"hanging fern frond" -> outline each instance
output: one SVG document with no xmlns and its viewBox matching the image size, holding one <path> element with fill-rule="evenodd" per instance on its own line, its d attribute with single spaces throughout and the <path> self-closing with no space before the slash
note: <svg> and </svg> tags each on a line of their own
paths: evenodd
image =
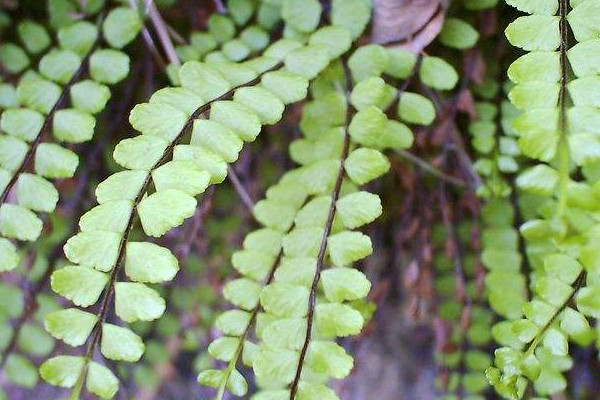
<svg viewBox="0 0 600 400">
<path fill-rule="evenodd" d="M 260 341 L 252 360 L 254 372 L 262 391 L 255 395 L 255 399 L 271 397 L 284 399 L 300 397 L 315 398 L 337 398 L 335 393 L 322 384 L 331 378 L 342 379 L 352 370 L 353 359 L 335 342 L 335 338 L 358 334 L 362 328 L 364 320 L 360 312 L 352 307 L 352 301 L 361 300 L 368 294 L 371 285 L 363 274 L 350 266 L 371 254 L 373 250 L 369 237 L 354 230 L 375 220 L 382 212 L 378 196 L 359 190 L 355 185 L 362 185 L 386 172 L 389 165 L 385 157 L 378 151 L 387 148 L 408 148 L 412 143 L 412 133 L 405 125 L 387 118 L 378 105 L 385 109 L 389 104 L 385 104 L 386 91 L 381 96 L 364 98 L 360 91 L 352 91 L 350 97 L 363 106 L 354 114 L 344 94 L 334 90 L 319 95 L 306 108 L 304 121 L 310 121 L 312 109 L 321 115 L 328 111 L 330 123 L 324 126 L 322 117 L 320 126 L 303 125 L 305 138 L 291 145 L 292 158 L 304 165 L 290 178 L 294 187 L 304 187 L 309 201 L 295 213 L 290 213 L 289 225 L 293 220 L 293 228 L 282 240 L 282 264 L 260 295 L 260 303 L 265 312 L 258 321 L 257 329 Z M 367 74 L 360 76 L 354 68 L 351 77 L 358 83 L 368 78 Z M 356 56 L 363 50 L 359 49 L 349 60 L 351 70 Z M 314 153 L 316 148 L 331 149 L 324 154 Z M 345 87 L 345 78 L 343 74 L 337 86 Z M 381 73 L 385 63 L 374 64 Z M 268 213 L 272 219 L 278 206 Z M 282 386 L 288 390 L 278 390 Z"/>
<path fill-rule="evenodd" d="M 61 28 L 58 32 L 58 47 L 50 49 L 40 60 L 37 72 L 30 70 L 20 79 L 15 91 L 17 103 L 3 111 L 0 121 L 0 127 L 3 133 L 0 140 L 0 245 L 3 251 L 0 260 L 0 272 L 14 269 L 19 263 L 15 245 L 9 240 L 34 241 L 41 235 L 43 223 L 36 213 L 50 213 L 54 211 L 59 197 L 58 192 L 49 179 L 72 178 L 80 160 L 76 153 L 57 143 L 82 143 L 93 138 L 96 123 L 94 115 L 103 110 L 110 97 L 110 90 L 106 85 L 116 84 L 127 76 L 129 71 L 129 57 L 117 49 L 100 47 L 103 38 L 110 46 L 121 48 L 135 38 L 140 29 L 141 23 L 134 11 L 128 8 L 116 8 L 108 13 L 105 20 L 100 19 L 97 25 L 83 20 Z M 46 33 L 30 23 L 18 32 L 26 32 L 23 36 L 26 48 L 40 52 L 48 46 Z M 9 203 L 13 192 L 17 203 Z M 88 80 L 84 75 L 87 70 L 89 74 Z M 50 130 L 54 140 L 49 139 Z M 38 33 L 32 36 L 31 29 Z"/>
<path fill-rule="evenodd" d="M 126 323 L 159 319 L 165 309 L 164 299 L 146 284 L 172 280 L 178 269 L 177 260 L 169 250 L 150 242 L 135 242 L 129 237 L 137 215 L 147 236 L 160 237 L 194 214 L 196 207 L 196 196 L 203 193 L 209 185 L 221 183 L 227 175 L 227 164 L 236 160 L 244 141 L 253 141 L 264 125 L 274 124 L 281 119 L 285 104 L 302 100 L 306 95 L 308 82 L 329 64 L 329 46 L 315 44 L 304 46 L 300 45 L 266 53 L 280 58 L 265 57 L 257 70 L 246 65 L 221 63 L 216 66 L 193 61 L 184 64 L 178 74 L 183 87 L 161 89 L 153 95 L 149 102 L 135 106 L 130 115 L 130 123 L 143 134 L 132 138 L 124 139 L 115 147 L 114 160 L 126 169 L 113 175 L 99 185 L 95 193 L 99 204 L 80 219 L 80 232 L 66 243 L 65 254 L 75 265 L 56 271 L 52 278 L 53 289 L 79 307 L 88 307 L 100 301 L 99 311 L 95 314 L 73 308 L 61 311 L 49 317 L 48 328 L 52 334 L 76 347 L 88 343 L 85 357 L 59 356 L 49 360 L 41 368 L 42 377 L 52 384 L 64 387 L 74 387 L 73 393 L 76 397 L 85 385 L 92 393 L 109 398 L 119 389 L 117 379 L 109 370 L 93 360 L 97 345 L 105 358 L 120 361 L 137 361 L 144 352 L 144 345 L 140 337 L 127 328 L 107 322 L 113 299 L 116 315 Z M 97 382 L 105 378 L 111 385 L 98 387 Z M 128 280 L 124 280 L 120 274 L 123 269 Z M 182 144 L 191 135 L 190 144 Z M 200 118 L 209 112 L 208 120 Z"/>
<path fill-rule="evenodd" d="M 600 17 L 597 1 L 566 2 L 568 1 L 530 2 L 511 0 L 507 2 L 530 15 L 518 17 L 505 31 L 512 44 L 529 52 L 514 62 L 509 69 L 509 77 L 516 84 L 509 94 L 510 102 L 523 113 L 515 121 L 515 129 L 519 135 L 519 145 L 523 154 L 540 162 L 518 176 L 517 183 L 522 192 L 535 194 L 546 199 L 537 219 L 527 221 L 520 229 L 527 242 L 527 251 L 533 270 L 533 299 L 523 307 L 524 317 L 513 321 L 511 330 L 507 330 L 503 337 L 514 344 L 496 350 L 496 368 L 490 368 L 488 374 L 490 381 L 501 394 L 519 399 L 530 379 L 539 395 L 550 395 L 564 389 L 567 383 L 561 373 L 570 366 L 568 340 L 588 346 L 593 336 L 586 317 L 597 317 L 595 298 L 598 292 L 594 283 L 597 254 L 593 214 L 598 207 L 592 186 L 594 180 L 585 170 L 597 162 L 600 143 L 592 128 L 598 105 L 596 98 L 597 68 L 583 52 L 596 51 L 597 33 L 593 23 Z M 583 168 L 584 180 L 576 181 L 572 167 Z M 573 45 L 569 43 L 571 32 L 577 43 Z"/>
<path fill-rule="evenodd" d="M 449 400 L 472 396 L 483 396 L 488 388 L 484 370 L 492 364 L 492 357 L 489 353 L 493 315 L 485 308 L 483 293 L 478 281 L 480 273 L 477 257 L 472 248 L 476 227 L 462 220 L 457 232 L 452 232 L 457 219 L 450 216 L 453 225 L 439 226 L 433 231 L 434 249 L 438 253 L 434 261 L 436 269 L 436 291 L 439 302 L 439 322 L 443 327 L 437 329 L 446 334 L 442 341 L 438 344 L 439 352 L 436 356 L 439 360 L 441 371 L 437 382 L 441 393 L 438 399 Z M 447 204 L 442 207 L 452 207 L 447 213 L 457 213 L 456 207 Z"/>
</svg>

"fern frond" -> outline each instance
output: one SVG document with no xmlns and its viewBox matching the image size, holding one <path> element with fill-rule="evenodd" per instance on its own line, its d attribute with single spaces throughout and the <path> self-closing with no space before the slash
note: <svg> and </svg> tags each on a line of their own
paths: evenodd
<svg viewBox="0 0 600 400">
<path fill-rule="evenodd" d="M 596 317 L 595 307 L 590 301 L 597 293 L 594 282 L 596 250 L 592 249 L 593 231 L 592 215 L 597 206 L 592 187 L 593 182 L 584 174 L 584 181 L 576 181 L 572 172 L 573 165 L 584 170 L 598 161 L 599 139 L 582 126 L 592 120 L 594 112 L 591 107 L 597 106 L 594 93 L 597 72 L 589 59 L 580 57 L 582 48 L 595 49 L 597 33 L 593 23 L 600 15 L 597 1 L 583 1 L 570 5 L 564 0 L 543 3 L 512 0 L 507 2 L 530 15 L 518 17 L 507 29 L 505 33 L 512 44 L 529 52 L 513 63 L 509 69 L 509 77 L 516 84 L 509 94 L 509 99 L 522 113 L 514 122 L 523 154 L 540 162 L 518 176 L 517 183 L 521 191 L 543 197 L 545 205 L 538 209 L 538 218 L 526 222 L 520 229 L 527 242 L 527 251 L 533 270 L 533 299 L 523 307 L 524 318 L 512 321 L 513 345 L 496 351 L 496 367 L 488 370 L 489 380 L 501 394 L 519 399 L 530 379 L 539 395 L 550 395 L 565 388 L 567 382 L 562 375 L 568 356 L 568 340 L 589 344 L 589 326 L 584 316 Z M 569 42 L 571 31 L 577 43 L 573 46 Z M 574 300 L 577 309 L 571 307 Z"/>
<path fill-rule="evenodd" d="M 439 399 L 447 400 L 471 396 L 483 396 L 489 387 L 486 380 L 485 369 L 491 365 L 492 357 L 489 353 L 489 346 L 492 339 L 491 329 L 494 316 L 486 307 L 479 280 L 482 272 L 477 255 L 472 252 L 474 249 L 473 236 L 477 234 L 477 226 L 463 220 L 456 226 L 459 203 L 442 205 L 451 216 L 445 217 L 451 219 L 433 230 L 433 244 L 437 254 L 434 260 L 436 272 L 436 296 L 438 301 L 439 331 L 443 333 L 443 338 L 438 345 L 439 351 L 436 357 L 439 361 L 441 370 L 438 379 L 440 394 Z M 456 232 L 453 227 L 458 226 Z"/>
<path fill-rule="evenodd" d="M 354 114 L 345 95 L 334 89 L 320 93 L 312 103 L 307 104 L 301 125 L 306 136 L 291 145 L 292 158 L 304 165 L 289 178 L 298 181 L 293 186 L 304 187 L 310 199 L 299 211 L 289 213 L 287 227 L 293 221 L 294 227 L 282 240 L 284 262 L 274 275 L 273 279 L 260 294 L 260 303 L 265 312 L 258 321 L 257 332 L 261 341 L 254 355 L 252 364 L 259 384 L 264 389 L 253 398 L 272 396 L 291 399 L 300 396 L 326 398 L 338 398 L 333 392 L 321 383 L 331 378 L 341 379 L 350 372 L 353 363 L 351 357 L 333 341 L 336 337 L 357 334 L 363 326 L 363 316 L 348 302 L 361 299 L 367 295 L 370 285 L 363 274 L 349 266 L 372 253 L 370 239 L 361 233 L 353 230 L 373 221 L 381 212 L 378 196 L 357 189 L 355 185 L 365 183 L 387 171 L 389 164 L 379 150 L 387 148 L 407 148 L 412 142 L 412 132 L 404 125 L 388 119 L 376 105 L 369 104 Z M 350 97 L 361 104 L 365 101 L 358 86 Z M 380 97 L 367 100 L 379 105 L 386 96 L 385 90 Z M 346 80 L 344 73 L 338 77 L 337 87 L 344 87 Z M 321 122 L 319 126 L 308 124 L 312 117 Z M 360 49 L 349 60 L 354 60 L 364 50 Z M 360 82 L 369 77 L 356 78 L 353 70 L 352 77 Z M 288 390 L 276 390 L 283 385 Z M 324 296 L 319 292 L 321 282 Z M 276 213 L 267 211 L 273 218 Z M 282 206 L 272 208 L 282 210 Z"/>
<path fill-rule="evenodd" d="M 387 68 L 388 54 L 395 55 L 397 51 L 368 46 L 368 50 L 360 47 L 350 59 L 350 70 L 361 77 L 348 97 L 339 91 L 347 84 L 346 72 L 336 63 L 313 83 L 314 100 L 305 105 L 301 126 L 305 137 L 292 142 L 290 150 L 291 157 L 302 166 L 285 174 L 281 182 L 267 192 L 267 198 L 256 205 L 255 216 L 266 228 L 254 234 L 261 242 L 245 242 L 245 250 L 236 254 L 232 260 L 234 266 L 244 277 L 230 283 L 225 290 L 225 296 L 244 311 L 231 311 L 225 314 L 220 327 L 227 336 L 216 340 L 209 349 L 216 358 L 230 363 L 225 371 L 209 370 L 200 375 L 201 384 L 219 387 L 217 397 L 221 399 L 225 386 L 239 395 L 244 395 L 246 385 L 240 374 L 234 371 L 240 357 L 254 369 L 258 383 L 264 389 L 252 398 L 258 399 L 269 396 L 285 399 L 306 396 L 310 398 L 338 398 L 335 394 L 321 383 L 332 377 L 339 379 L 348 374 L 352 366 L 351 358 L 331 339 L 358 333 L 362 328 L 363 316 L 352 307 L 352 302 L 363 298 L 368 292 L 370 285 L 363 274 L 347 266 L 369 255 L 372 251 L 369 237 L 353 230 L 373 221 L 381 211 L 378 197 L 355 187 L 371 181 L 387 171 L 389 163 L 380 150 L 406 148 L 412 144 L 412 132 L 404 124 L 388 119 L 382 111 L 389 108 L 397 97 L 396 91 L 377 76 Z M 384 55 L 372 62 L 373 68 L 361 76 L 354 61 L 362 57 L 368 61 L 373 51 Z M 259 346 L 246 340 L 255 319 Z M 273 247 L 252 249 L 250 243 L 263 246 L 270 243 Z M 357 112 L 350 109 L 350 101 L 358 107 Z"/>
</svg>

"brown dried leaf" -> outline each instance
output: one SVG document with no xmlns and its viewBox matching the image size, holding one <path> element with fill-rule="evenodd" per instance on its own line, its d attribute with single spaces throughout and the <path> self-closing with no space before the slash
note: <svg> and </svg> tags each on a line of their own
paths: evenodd
<svg viewBox="0 0 600 400">
<path fill-rule="evenodd" d="M 417 53 L 421 53 L 438 35 L 442 29 L 445 18 L 445 13 L 440 9 L 437 14 L 433 17 L 423 29 L 418 32 L 407 42 L 398 47 Z"/>
<path fill-rule="evenodd" d="M 440 0 L 374 0 L 373 35 L 373 41 L 377 43 L 389 43 L 407 40 L 414 36 L 426 26 L 438 11 L 440 7 Z"/>
</svg>

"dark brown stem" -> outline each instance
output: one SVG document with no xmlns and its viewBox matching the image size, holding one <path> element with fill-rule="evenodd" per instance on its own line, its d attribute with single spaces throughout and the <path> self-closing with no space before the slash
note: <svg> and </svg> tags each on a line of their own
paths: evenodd
<svg viewBox="0 0 600 400">
<path fill-rule="evenodd" d="M 569 65 L 567 57 L 568 43 L 568 24 L 567 20 L 568 6 L 568 0 L 560 0 L 560 30 L 561 34 L 560 55 L 561 79 L 560 83 L 559 102 L 560 113 L 559 124 L 562 136 L 566 134 L 567 124 L 567 84 L 569 69 Z"/>
<path fill-rule="evenodd" d="M 567 20 L 568 8 L 568 0 L 560 0 L 560 6 L 559 10 L 560 18 L 560 33 L 561 37 L 560 50 L 560 61 L 561 73 L 559 97 L 559 114 L 558 127 L 559 139 L 557 147 L 556 156 L 559 172 L 558 195 L 558 205 L 557 216 L 559 219 L 565 217 L 567 206 L 567 194 L 570 175 L 570 158 L 571 158 L 568 140 L 567 103 L 568 94 L 567 89 L 569 74 L 569 65 L 567 57 L 569 28 Z"/>
</svg>

